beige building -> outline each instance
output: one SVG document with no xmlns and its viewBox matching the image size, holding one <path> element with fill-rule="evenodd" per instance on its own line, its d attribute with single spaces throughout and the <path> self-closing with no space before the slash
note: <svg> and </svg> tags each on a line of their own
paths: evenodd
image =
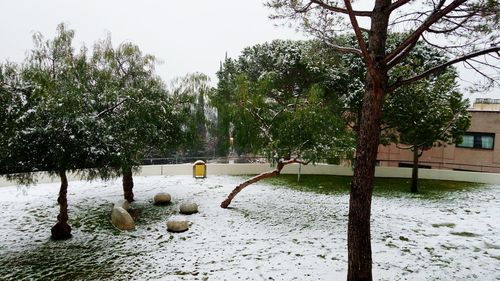
<svg viewBox="0 0 500 281">
<path fill-rule="evenodd" d="M 469 111 L 471 116 L 471 125 L 460 144 L 434 147 L 424 152 L 418 161 L 421 168 L 448 169 L 466 171 L 475 171 L 500 173 L 500 99 L 476 99 L 472 107 Z M 400 149 L 393 144 L 386 146 L 379 146 L 377 159 L 380 166 L 406 167 L 411 167 L 413 156 L 412 151 L 408 150 Z"/>
</svg>

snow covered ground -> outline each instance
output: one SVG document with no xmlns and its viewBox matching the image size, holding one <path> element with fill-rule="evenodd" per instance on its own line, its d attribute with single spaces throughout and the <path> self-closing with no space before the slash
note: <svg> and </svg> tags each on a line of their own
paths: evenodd
<svg viewBox="0 0 500 281">
<path fill-rule="evenodd" d="M 219 205 L 230 190 L 244 179 L 239 177 L 210 177 L 200 181 L 187 176 L 135 177 L 135 193 L 137 201 L 132 204 L 136 219 L 136 231 L 121 232 L 111 226 L 110 215 L 113 202 L 122 197 L 121 181 L 107 182 L 70 182 L 68 197 L 70 222 L 73 228 L 73 238 L 66 241 L 50 241 L 50 228 L 56 221 L 58 184 L 41 184 L 30 188 L 0 187 L 0 280 L 37 280 L 41 279 L 88 280 L 301 280 L 345 280 L 347 264 L 346 234 L 348 203 L 348 195 L 324 195 L 297 191 L 261 183 L 251 185 L 235 198 L 229 210 L 220 209 Z M 500 186 L 488 186 L 473 190 L 450 193 L 447 198 L 425 199 L 408 195 L 388 198 L 373 197 L 372 238 L 374 266 L 374 279 L 379 280 L 500 280 Z M 174 234 L 166 232 L 166 220 L 172 216 L 177 216 L 178 206 L 184 199 L 198 202 L 200 212 L 186 217 L 193 223 L 187 232 Z M 151 205 L 153 194 L 166 191 L 172 195 L 173 204 L 161 207 Z"/>
</svg>

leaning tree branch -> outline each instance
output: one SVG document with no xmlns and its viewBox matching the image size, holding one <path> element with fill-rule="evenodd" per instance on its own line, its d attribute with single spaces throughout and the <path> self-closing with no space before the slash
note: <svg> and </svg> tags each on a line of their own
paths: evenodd
<svg viewBox="0 0 500 281">
<path fill-rule="evenodd" d="M 228 208 L 231 202 L 238 193 L 246 187 L 250 185 L 263 179 L 278 175 L 282 172 L 281 171 L 286 165 L 294 163 L 298 163 L 306 165 L 310 162 L 308 161 L 306 162 L 296 157 L 288 160 L 280 159 L 277 166 L 274 170 L 262 173 L 247 180 L 239 185 L 235 188 L 233 190 L 221 204 L 221 208 Z"/>
<path fill-rule="evenodd" d="M 469 59 L 490 53 L 495 52 L 500 52 L 500 47 L 493 47 L 491 48 L 485 49 L 477 52 L 471 53 L 467 55 L 456 58 L 440 65 L 434 67 L 420 74 L 414 76 L 410 78 L 403 80 L 398 80 L 389 87 L 389 92 L 393 91 L 399 87 L 405 85 L 410 84 L 417 81 L 427 77 L 431 75 L 442 71 L 448 67 L 456 63 L 468 60 Z"/>
</svg>

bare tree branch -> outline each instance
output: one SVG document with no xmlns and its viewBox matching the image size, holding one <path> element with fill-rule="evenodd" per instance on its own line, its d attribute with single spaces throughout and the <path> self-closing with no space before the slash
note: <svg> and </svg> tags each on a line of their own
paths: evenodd
<svg viewBox="0 0 500 281">
<path fill-rule="evenodd" d="M 399 55 L 389 62 L 388 62 L 387 66 L 389 69 L 391 68 L 403 60 L 411 51 L 414 48 L 418 42 L 418 40 L 417 40 L 413 42 L 413 43 L 406 47 L 406 49 L 401 52 L 400 55 Z"/>
<path fill-rule="evenodd" d="M 459 57 L 437 66 L 430 69 L 422 73 L 407 79 L 397 81 L 390 86 L 389 89 L 390 92 L 401 86 L 406 85 L 427 77 L 433 74 L 437 73 L 454 64 L 459 62 L 468 60 L 476 57 L 494 52 L 500 52 L 500 47 L 494 47 L 490 48 Z"/>
<path fill-rule="evenodd" d="M 369 55 L 367 47 L 361 32 L 362 32 L 358 24 L 358 23 L 351 6 L 350 0 L 344 0 L 348 14 L 356 36 L 361 52 L 366 64 L 367 64 L 368 72 L 373 76 L 377 75 L 376 74 L 373 65 L 373 63 Z"/>
<path fill-rule="evenodd" d="M 347 53 L 354 54 L 358 56 L 362 56 L 362 53 L 360 49 L 350 47 L 340 46 L 331 42 L 332 38 L 328 37 L 325 31 L 320 28 L 315 28 L 314 26 L 310 26 L 312 27 L 309 27 L 312 31 L 318 34 L 320 38 L 319 39 L 325 44 L 336 51 L 343 53 Z"/>
<path fill-rule="evenodd" d="M 490 81 L 492 83 L 496 83 L 496 80 L 485 73 L 470 63 L 471 62 L 465 61 L 465 65 L 466 64 L 472 69 L 487 80 L 488 81 Z"/>
<path fill-rule="evenodd" d="M 397 1 L 391 5 L 389 9 L 391 12 L 410 2 L 412 0 L 399 0 Z"/>
<path fill-rule="evenodd" d="M 386 56 L 385 61 L 388 65 L 396 65 L 392 61 L 396 59 L 398 61 L 408 55 L 411 50 L 410 46 L 416 42 L 425 31 L 429 29 L 432 25 L 454 10 L 462 4 L 468 0 L 455 0 L 443 9 L 439 9 L 444 5 L 445 0 L 440 0 L 440 1 L 433 12 L 414 32 L 410 34 L 408 38 L 389 54 Z"/>
<path fill-rule="evenodd" d="M 322 1 L 318 0 L 311 0 L 310 3 L 314 3 L 323 8 L 330 11 L 344 14 L 348 14 L 348 15 L 352 13 L 354 16 L 371 17 L 373 12 L 369 11 L 355 11 L 351 9 L 351 10 L 338 7 L 329 5 Z"/>
</svg>

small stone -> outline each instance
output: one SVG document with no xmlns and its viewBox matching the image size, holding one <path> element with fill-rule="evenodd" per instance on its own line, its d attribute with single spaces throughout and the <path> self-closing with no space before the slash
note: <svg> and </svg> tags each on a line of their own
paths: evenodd
<svg viewBox="0 0 500 281">
<path fill-rule="evenodd" d="M 132 230 L 135 228 L 135 224 L 133 219 L 131 216 L 124 208 L 120 207 L 114 207 L 112 211 L 111 217 L 111 221 L 113 225 L 117 228 L 121 230 Z"/>
<path fill-rule="evenodd" d="M 196 203 L 192 202 L 185 202 L 181 204 L 179 208 L 180 209 L 180 213 L 188 215 L 191 214 L 197 213 L 198 211 L 198 206 Z"/>
<path fill-rule="evenodd" d="M 167 204 L 171 202 L 171 198 L 170 194 L 166 193 L 159 193 L 154 196 L 153 201 L 154 204 Z"/>
<path fill-rule="evenodd" d="M 183 220 L 172 219 L 167 221 L 167 230 L 171 232 L 183 232 L 187 230 L 188 230 L 189 225 L 188 221 L 184 220 Z"/>
<path fill-rule="evenodd" d="M 114 207 L 120 207 L 126 210 L 130 209 L 129 208 L 129 202 L 125 199 L 121 199 L 116 202 L 115 201 Z"/>
</svg>

